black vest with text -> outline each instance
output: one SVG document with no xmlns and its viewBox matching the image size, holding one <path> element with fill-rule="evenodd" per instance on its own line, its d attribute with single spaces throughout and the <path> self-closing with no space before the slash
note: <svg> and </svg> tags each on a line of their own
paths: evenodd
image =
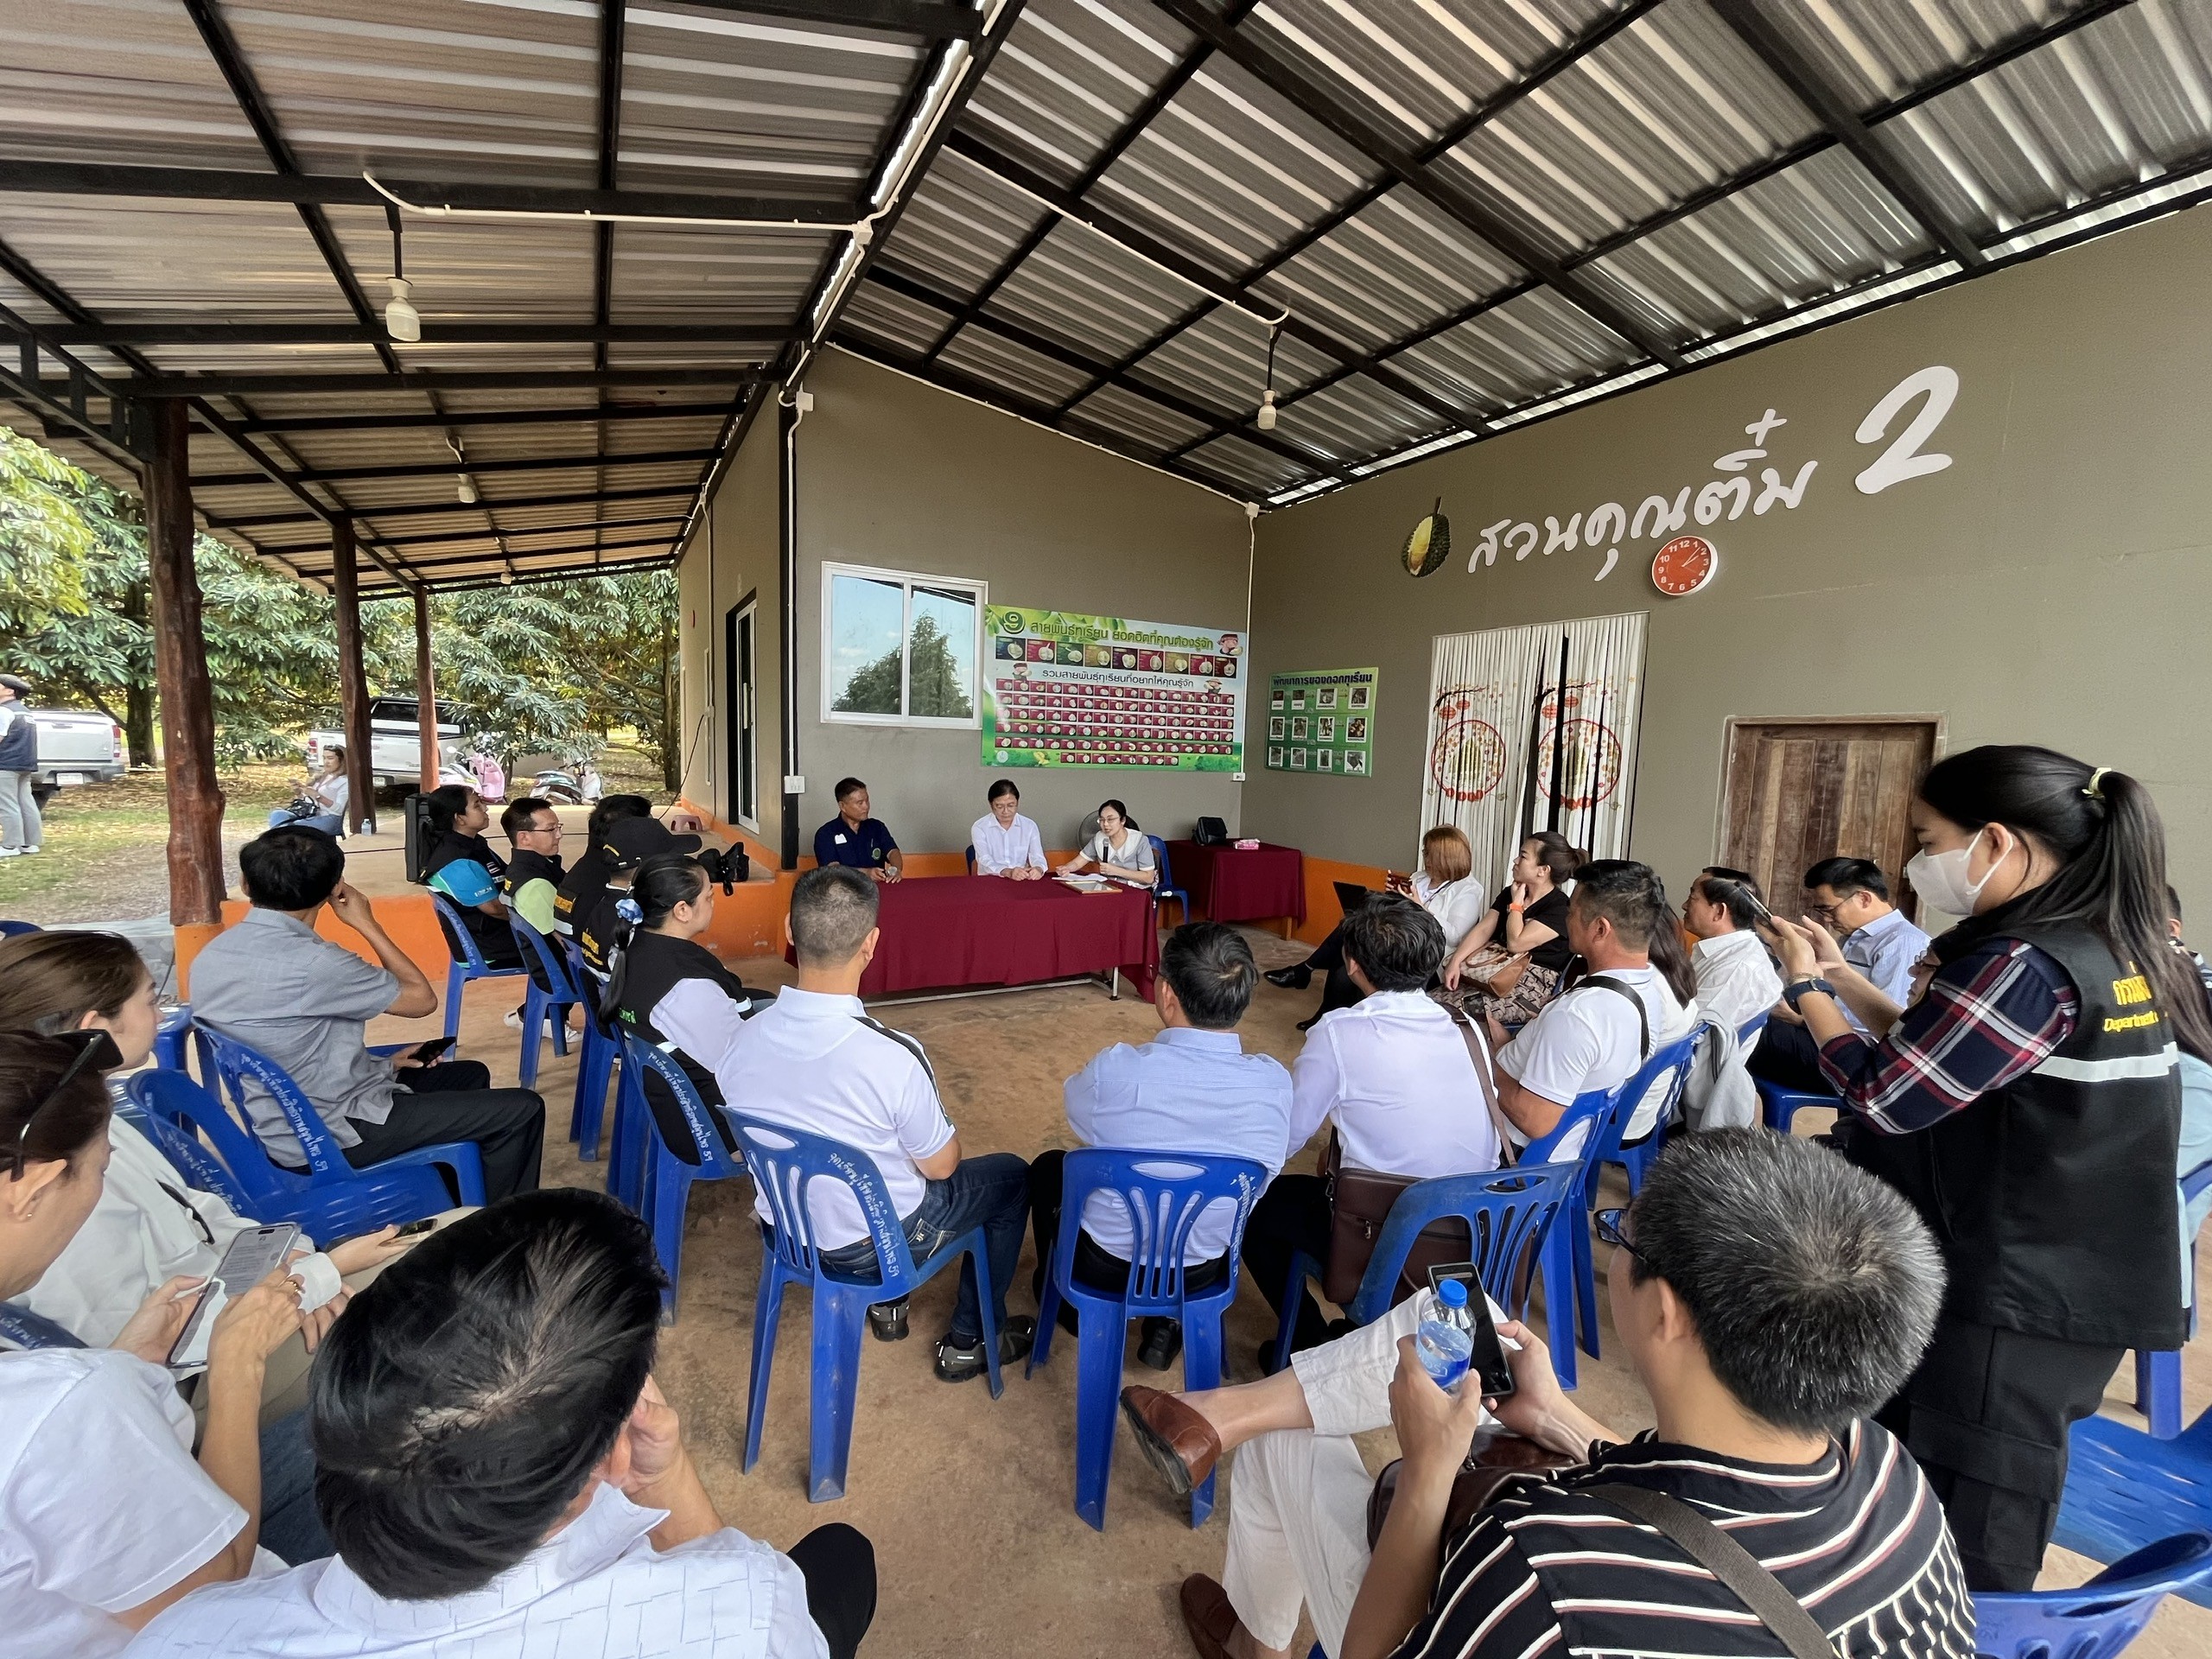
<svg viewBox="0 0 2212 1659">
<path fill-rule="evenodd" d="M 2054 958 L 2074 984 L 2081 1007 L 2073 1034 L 2033 1070 L 1915 1135 L 1891 1137 L 1861 1130 L 1852 1138 L 1851 1157 L 1904 1191 L 1937 1235 L 1949 1270 L 1946 1311 L 1952 1318 L 2082 1344 L 2155 1351 L 2177 1348 L 2186 1334 L 2179 1280 L 2177 1160 L 2182 1104 L 2174 1031 L 2136 963 L 2121 963 L 2092 930 L 2081 923 L 2009 925 L 1993 914 L 1964 925 L 1974 938 L 2018 938 Z"/>
<path fill-rule="evenodd" d="M 562 861 L 531 850 L 521 849 L 515 851 L 498 884 L 501 896 L 512 912 L 516 894 L 531 881 L 543 880 L 557 889 L 567 874 Z M 534 980 L 542 990 L 552 990 L 552 982 L 528 949 L 522 947 L 520 935 L 515 936 Z M 558 944 L 549 939 L 549 946 L 557 951 Z"/>
<path fill-rule="evenodd" d="M 680 982 L 696 979 L 711 980 L 732 1001 L 734 1013 L 743 1011 L 748 994 L 741 979 L 696 941 L 637 931 L 624 954 L 623 984 L 616 1014 L 622 1027 L 657 1046 L 667 1047 L 668 1039 L 652 1024 L 650 1014 Z M 644 1077 L 646 1096 L 665 1141 L 685 1163 L 698 1163 L 689 1128 L 664 1082 L 649 1071 Z M 713 1073 L 678 1047 L 669 1050 L 709 1108 L 721 1106 L 724 1101 Z M 726 1153 L 735 1154 L 735 1144 L 720 1112 L 709 1112 Z"/>
</svg>

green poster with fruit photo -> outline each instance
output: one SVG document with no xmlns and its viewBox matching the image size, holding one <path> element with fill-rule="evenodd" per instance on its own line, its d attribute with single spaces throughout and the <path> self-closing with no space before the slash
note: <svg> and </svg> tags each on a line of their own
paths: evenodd
<svg viewBox="0 0 2212 1659">
<path fill-rule="evenodd" d="M 1372 776 L 1371 754 L 1378 669 L 1360 668 L 1287 672 L 1271 676 L 1266 720 L 1265 764 L 1268 769 L 1359 778 Z"/>
</svg>

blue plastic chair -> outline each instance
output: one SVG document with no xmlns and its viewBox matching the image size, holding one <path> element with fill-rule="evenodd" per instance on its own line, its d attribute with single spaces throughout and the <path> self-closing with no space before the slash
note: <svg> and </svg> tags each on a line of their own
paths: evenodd
<svg viewBox="0 0 2212 1659">
<path fill-rule="evenodd" d="M 24 921 L 7 919 L 0 919 L 0 939 L 42 931 L 40 925 Z"/>
<path fill-rule="evenodd" d="M 463 989 L 467 983 L 479 980 L 508 977 L 528 974 L 524 966 L 493 968 L 487 964 L 473 935 L 468 931 L 459 913 L 443 894 L 434 892 L 429 896 L 445 927 L 449 949 L 461 951 L 450 963 L 446 989 L 444 1036 L 457 1039 Z"/>
<path fill-rule="evenodd" d="M 2202 1586 L 2212 1574 L 2212 1534 L 2192 1530 L 2165 1537 L 2126 1556 L 2078 1588 L 2023 1592 L 1975 1592 L 1973 1598 L 1976 1623 L 1975 1652 L 1990 1659 L 2111 1659 L 2141 1633 L 2166 1595 Z"/>
<path fill-rule="evenodd" d="M 1742 1025 L 1738 1031 L 1738 1051 L 1747 1058 L 1759 1039 L 1770 1020 L 1771 1009 L 1761 1011 Z"/>
<path fill-rule="evenodd" d="M 244 1084 L 251 1077 L 272 1095 L 309 1161 L 305 1175 L 283 1169 L 261 1153 L 267 1169 L 305 1185 L 306 1193 L 294 1192 L 294 1202 L 355 1217 L 375 1212 L 376 1221 L 357 1220 L 342 1227 L 325 1219 L 321 1230 L 308 1229 L 318 1239 L 374 1230 L 401 1217 L 410 1220 L 441 1212 L 454 1202 L 437 1172 L 441 1166 L 449 1173 L 461 1204 L 481 1206 L 486 1201 L 480 1154 L 474 1141 L 437 1143 L 412 1149 L 363 1169 L 350 1164 L 305 1093 L 283 1068 L 247 1045 L 196 1021 L 205 1072 L 216 1077 L 242 1122 L 251 1123 Z M 251 1207 L 245 1212 L 264 1220 L 297 1218 L 293 1213 L 276 1217 Z M 143 1075 L 159 1078 L 181 1075 L 158 1071 Z M 258 1149 L 262 1143 L 248 1130 L 247 1136 Z"/>
<path fill-rule="evenodd" d="M 1590 1213 L 1596 1207 L 1601 1168 L 1607 1162 L 1624 1162 L 1622 1138 L 1642 1103 L 1656 1093 L 1658 1099 L 1653 1139 L 1676 1109 L 1692 1062 L 1696 1038 L 1695 1030 L 1656 1049 L 1636 1073 L 1616 1090 L 1611 1108 L 1599 1119 L 1590 1156 L 1585 1160 L 1580 1210 L 1571 1227 L 1579 1331 L 1583 1349 L 1594 1358 L 1601 1357 Z"/>
<path fill-rule="evenodd" d="M 1222 1320 L 1236 1298 L 1242 1239 L 1251 1209 L 1268 1181 L 1265 1166 L 1248 1159 L 1137 1149 L 1080 1148 L 1067 1153 L 1058 1234 L 1051 1249 L 1028 1375 L 1047 1362 L 1061 1300 L 1076 1308 L 1078 1327 L 1075 1509 L 1093 1529 L 1103 1529 L 1128 1321 L 1151 1316 L 1179 1319 L 1182 1327 L 1185 1389 L 1215 1389 L 1222 1379 Z M 1095 1192 L 1116 1193 L 1133 1220 L 1134 1251 L 1127 1288 L 1119 1294 L 1095 1290 L 1072 1277 L 1082 1211 Z M 1235 1204 L 1225 1277 L 1217 1287 L 1192 1294 L 1184 1282 L 1185 1245 L 1203 1213 L 1224 1199 Z M 1191 1525 L 1202 1525 L 1214 1507 L 1211 1476 L 1191 1493 Z"/>
<path fill-rule="evenodd" d="M 965 847 L 965 855 L 966 873 L 972 877 L 976 872 L 976 860 L 975 849 L 972 843 Z"/>
<path fill-rule="evenodd" d="M 1483 1289 L 1513 1318 L 1525 1319 L 1535 1276 L 1522 1272 L 1532 1250 L 1545 1285 L 1548 1325 L 1555 1367 L 1563 1387 L 1574 1387 L 1573 1342 L 1560 1310 L 1567 1307 L 1573 1281 L 1572 1259 L 1548 1242 L 1561 1236 L 1555 1219 L 1563 1209 L 1573 1222 L 1586 1167 L 1583 1158 L 1572 1155 L 1557 1162 L 1526 1162 L 1490 1172 L 1418 1181 L 1395 1199 L 1346 1316 L 1357 1325 L 1370 1324 L 1393 1306 L 1405 1262 L 1423 1228 L 1439 1220 L 1458 1217 L 1468 1226 L 1471 1255 Z M 1322 1265 L 1300 1251 L 1294 1255 L 1271 1362 L 1278 1371 L 1289 1363 L 1300 1296 L 1307 1276 L 1319 1277 Z M 1576 1122 L 1588 1121 L 1612 1097 L 1602 1092 L 1584 1097 L 1589 1107 Z M 1560 1143 L 1557 1128 L 1534 1149 L 1540 1155 Z"/>
<path fill-rule="evenodd" d="M 188 1070 L 187 1043 L 193 1029 L 191 1007 L 188 1003 L 166 1007 L 162 1009 L 152 1052 L 155 1063 L 162 1069 L 181 1071 Z"/>
<path fill-rule="evenodd" d="M 2181 1352 L 2175 1351 L 2139 1351 L 2135 1356 L 2137 1404 L 2148 1421 L 2148 1431 L 2153 1438 L 2171 1440 L 2181 1433 Z M 2183 1206 L 2212 1185 L 2212 1161 L 2190 1172 L 2180 1183 Z M 2187 1329 L 2192 1338 L 2197 1329 L 2201 1294 L 2190 1307 Z"/>
<path fill-rule="evenodd" d="M 518 1077 L 520 1087 L 533 1088 L 539 1068 L 540 1047 L 544 1023 L 550 1017 L 556 1055 L 565 1057 L 569 1052 L 566 1021 L 567 1009 L 584 1001 L 570 976 L 566 957 L 518 912 L 510 911 L 510 918 L 524 961 L 529 985 L 520 1014 L 521 1037 Z M 542 967 L 551 989 L 539 985 L 537 976 L 526 971 L 534 959 Z"/>
<path fill-rule="evenodd" d="M 1840 1109 L 1841 1099 L 1833 1093 L 1793 1090 L 1763 1078 L 1753 1079 L 1762 1102 L 1763 1116 L 1767 1127 L 1782 1134 L 1789 1134 L 1796 1113 L 1807 1108 Z"/>
<path fill-rule="evenodd" d="M 1190 903 L 1187 891 L 1173 885 L 1166 842 L 1160 836 L 1148 835 L 1147 838 L 1154 850 L 1157 869 L 1156 879 L 1153 890 L 1157 906 L 1161 906 L 1173 898 L 1180 906 L 1182 919 L 1186 924 L 1190 918 Z"/>
<path fill-rule="evenodd" d="M 691 1185 L 695 1181 L 732 1179 L 744 1173 L 742 1164 L 729 1156 L 709 1119 L 710 1110 L 675 1057 L 633 1033 L 625 1033 L 626 1086 L 639 1092 L 638 1116 L 652 1126 L 651 1154 L 644 1170 L 644 1204 L 637 1206 L 648 1221 L 667 1283 L 663 1292 L 663 1321 L 674 1322 L 677 1312 L 682 1243 Z M 657 1074 L 669 1087 L 692 1139 L 698 1161 L 687 1162 L 669 1145 L 643 1096 L 646 1072 Z"/>
<path fill-rule="evenodd" d="M 21 1350 L 85 1348 L 87 1344 L 56 1323 L 17 1304 L 0 1301 L 0 1340 Z"/>
<path fill-rule="evenodd" d="M 2212 1411 L 2207 1411 L 2175 1440 L 2158 1440 L 2110 1418 L 2094 1415 L 2076 1422 L 2070 1432 L 2069 1466 L 2053 1541 L 2094 1560 L 2117 1563 L 2179 1532 L 2212 1533 Z M 2200 1578 L 2180 1592 L 2200 1605 L 2212 1607 L 2212 1582 Z"/>
<path fill-rule="evenodd" d="M 741 1468 L 748 1473 L 758 1460 L 785 1286 L 797 1281 L 812 1289 L 809 1501 L 835 1500 L 845 1491 L 862 1333 L 868 1306 L 906 1298 L 964 1254 L 969 1256 L 977 1289 L 989 1389 L 995 1400 L 1003 1393 L 988 1254 L 980 1226 L 957 1236 L 925 1261 L 915 1263 L 880 1172 L 867 1154 L 842 1142 L 735 1111 L 729 1115 L 749 1171 L 772 1217 L 772 1237 L 764 1251 L 752 1355 L 747 1433 Z M 863 1279 L 820 1262 L 804 1196 L 811 1181 L 835 1181 L 849 1188 L 869 1226 L 880 1270 L 874 1279 Z"/>
<path fill-rule="evenodd" d="M 578 1079 L 569 1130 L 569 1139 L 578 1143 L 580 1158 L 585 1162 L 597 1160 L 608 1086 L 619 1059 L 622 1035 L 598 1012 L 598 985 L 583 963 L 580 948 L 571 937 L 560 940 L 570 983 L 582 995 L 587 1020 L 579 1061 Z"/>
</svg>

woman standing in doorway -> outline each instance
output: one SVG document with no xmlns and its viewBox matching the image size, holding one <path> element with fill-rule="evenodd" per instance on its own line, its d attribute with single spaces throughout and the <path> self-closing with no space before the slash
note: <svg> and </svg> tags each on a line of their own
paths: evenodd
<svg viewBox="0 0 2212 1659">
<path fill-rule="evenodd" d="M 2031 1589 L 2056 1518 L 2071 1422 L 2094 1413 L 2126 1350 L 2177 1348 L 2186 1333 L 2179 1290 L 2174 1165 L 2181 1112 L 2177 1050 L 2212 1058 L 2212 1019 L 2190 966 L 2165 944 L 2164 829 L 2145 789 L 2131 777 L 2037 747 L 1989 746 L 1961 753 L 1930 768 L 1910 809 L 1919 850 L 1904 872 L 1919 895 L 1962 920 L 1930 947 L 1941 964 L 1910 1010 L 1902 1013 L 1847 967 L 1825 930 L 1783 922 L 1773 936 L 1783 963 L 1786 997 L 1821 1045 L 1820 1065 L 1844 1100 L 1847 1154 L 1910 1197 L 1944 1245 L 1950 1280 L 1946 1307 L 1920 1369 L 1878 1417 L 1919 1459 L 1945 1505 L 1971 1588 Z M 1846 1021 L 1838 999 L 1848 1001 L 1880 1041 L 1861 1039 Z"/>
</svg>

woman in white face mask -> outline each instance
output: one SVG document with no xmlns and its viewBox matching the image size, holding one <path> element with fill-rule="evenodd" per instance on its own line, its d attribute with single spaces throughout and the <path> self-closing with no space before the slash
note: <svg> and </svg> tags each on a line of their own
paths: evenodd
<svg viewBox="0 0 2212 1659">
<path fill-rule="evenodd" d="M 2145 790 L 2131 777 L 2037 747 L 1992 745 L 1948 758 L 1928 772 L 1910 813 L 1920 850 L 1904 872 L 1923 899 L 1962 919 L 1930 946 L 1939 964 L 1910 1010 L 1901 1012 L 1846 966 L 1826 930 L 1781 921 L 1770 935 L 1783 963 L 1786 997 L 1821 1045 L 1821 1067 L 1843 1099 L 1838 1140 L 1847 1157 L 1888 1179 L 1914 1202 L 1944 1246 L 1951 1282 L 1944 1313 L 1918 1372 L 1878 1416 L 1919 1459 L 1946 1507 L 1971 1588 L 2008 1591 L 2031 1588 L 2056 1516 L 2070 1422 L 2094 1413 L 2125 1351 L 2172 1349 L 2183 1338 L 2172 1172 L 2181 1121 L 2177 1050 L 2212 1058 L 2212 1016 L 2195 974 L 2164 943 L 2164 830 Z M 1880 1041 L 1855 1035 L 1837 1003 L 1847 999 Z"/>
</svg>

